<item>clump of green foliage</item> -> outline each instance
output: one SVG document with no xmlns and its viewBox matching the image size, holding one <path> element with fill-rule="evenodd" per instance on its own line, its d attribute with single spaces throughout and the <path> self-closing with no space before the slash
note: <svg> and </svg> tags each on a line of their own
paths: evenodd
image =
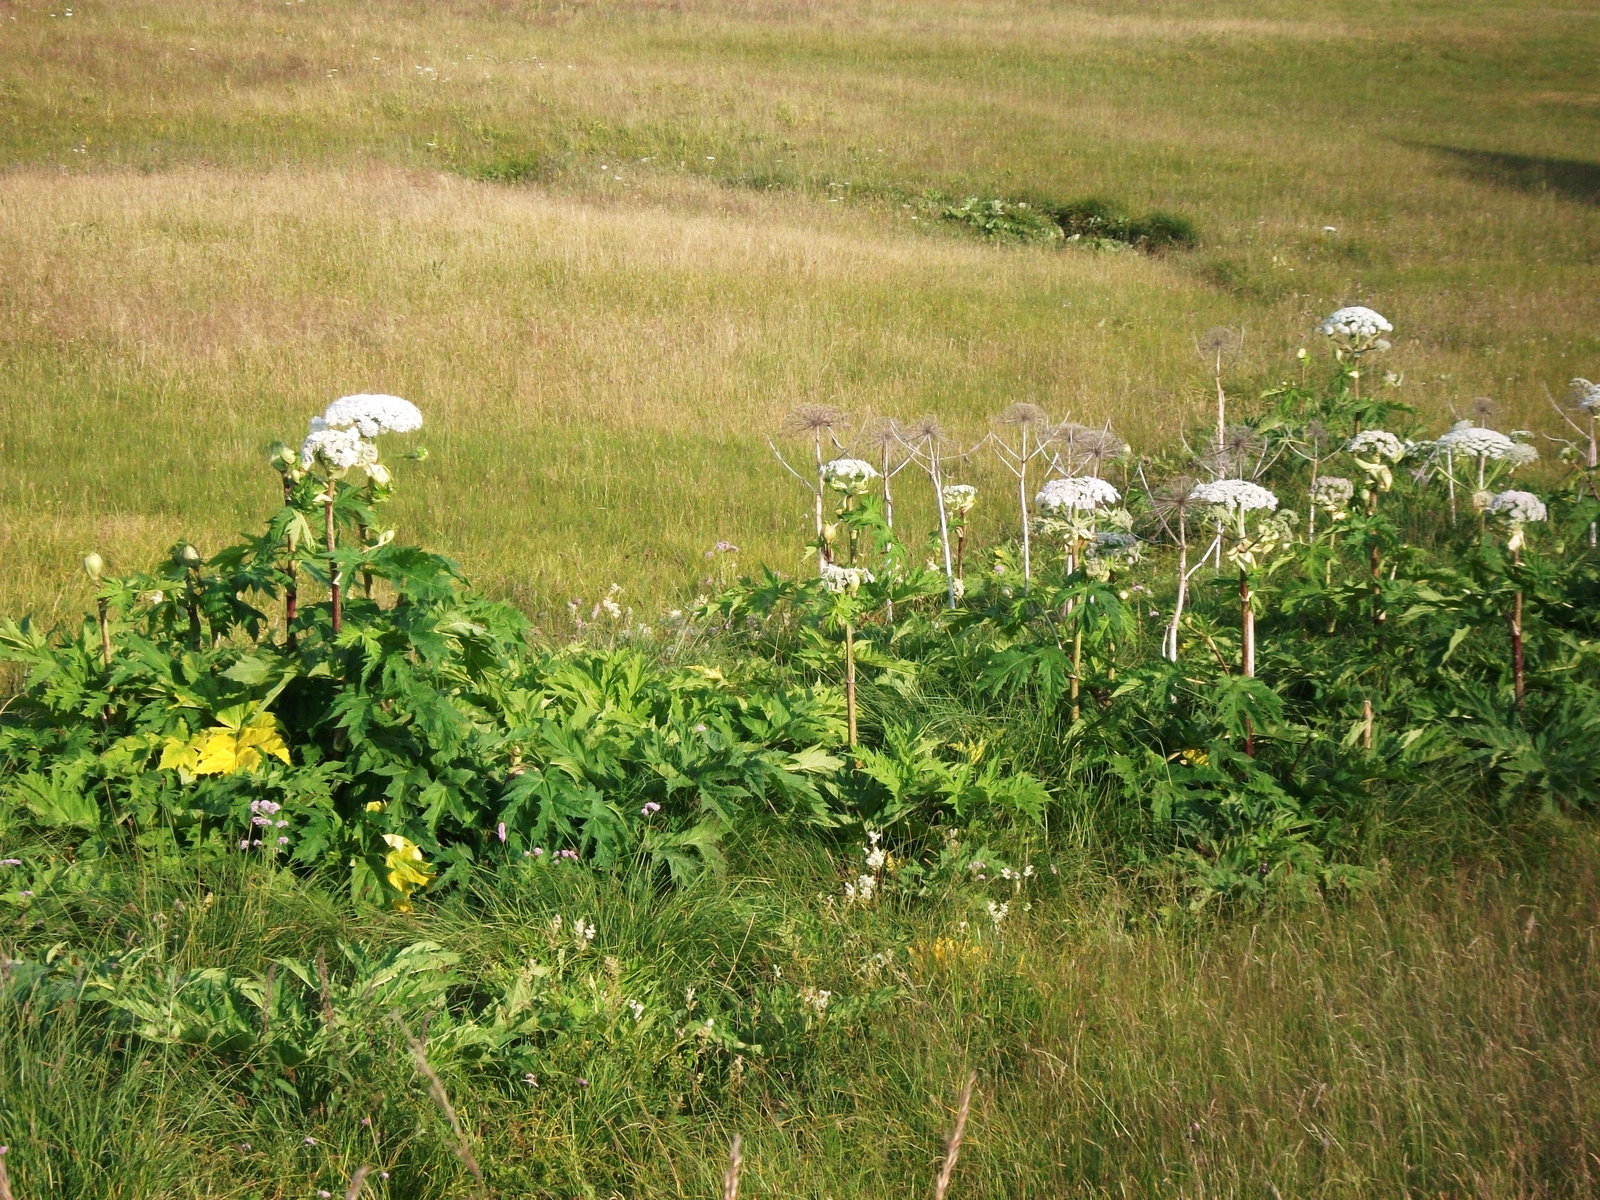
<svg viewBox="0 0 1600 1200">
<path fill-rule="evenodd" d="M 945 205 L 940 212 L 943 218 L 969 227 L 985 237 L 1017 242 L 1052 241 L 1116 250 L 1130 247 L 1150 252 L 1191 248 L 1199 244 L 1199 235 L 1192 222 L 1183 216 L 1158 211 L 1130 218 L 1117 206 L 1102 199 L 1088 198 L 1061 203 L 970 197 L 960 203 Z"/>
</svg>

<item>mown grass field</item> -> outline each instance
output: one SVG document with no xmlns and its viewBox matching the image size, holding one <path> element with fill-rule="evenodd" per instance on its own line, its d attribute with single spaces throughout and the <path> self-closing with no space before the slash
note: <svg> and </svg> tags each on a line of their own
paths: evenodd
<svg viewBox="0 0 1600 1200">
<path fill-rule="evenodd" d="M 964 446 L 1015 400 L 1118 431 L 1140 453 L 1170 449 L 1215 403 L 1194 340 L 1217 324 L 1247 331 L 1224 379 L 1239 413 L 1323 344 L 1313 325 L 1341 303 L 1370 303 L 1396 323 L 1389 369 L 1431 436 L 1487 394 L 1500 428 L 1557 429 L 1545 392 L 1600 373 L 1600 13 L 1591 4 L 1218 2 L 621 3 L 0 1 L 0 615 L 74 621 L 93 601 L 79 561 L 91 549 L 131 572 L 186 538 L 210 554 L 281 501 L 264 451 L 344 392 L 392 391 L 422 407 L 427 461 L 401 466 L 394 522 L 557 637 L 614 582 L 643 622 L 704 592 L 708 547 L 735 541 L 741 566 L 808 571 L 811 502 L 767 448 L 795 405 L 826 401 L 858 417 L 936 415 Z M 132 854 L 103 887 L 0 929 L 0 958 L 157 947 L 173 971 L 431 939 L 461 955 L 461 992 L 487 992 L 545 943 L 549 915 L 592 916 L 599 935 L 564 967 L 565 996 L 620 1015 L 625 994 L 701 1013 L 785 980 L 883 1006 L 809 1028 L 773 1061 L 710 1066 L 627 1022 L 555 1043 L 536 1083 L 461 1074 L 448 1082 L 497 1196 L 716 1196 L 731 1135 L 745 1137 L 745 1197 L 924 1195 L 969 1070 L 980 1078 L 952 1197 L 1576 1197 L 1600 1194 L 1600 970 L 1594 829 L 1585 818 L 1461 809 L 1425 779 L 1389 780 L 1365 830 L 1377 883 L 1363 893 L 1261 912 L 1188 914 L 1103 837 L 1102 813 L 1061 809 L 1036 847 L 1039 878 L 1003 928 L 955 894 L 842 916 L 834 895 L 860 850 L 757 824 L 730 840 L 730 870 L 664 894 L 622 874 L 490 875 L 407 914 L 359 908 L 323 881 L 226 862 Z M 400 1045 L 350 1089 L 368 1108 L 287 1101 L 189 1048 L 106 1041 L 103 1028 L 13 1011 L 0 1022 L 0 1127 L 17 1196 L 337 1196 L 359 1163 L 384 1166 L 383 1196 L 471 1195 L 448 1128 Z M 1159 254 L 988 242 L 939 216 L 944 201 L 976 196 L 1058 201 L 1093 196 L 1191 219 L 1199 245 Z M 982 487 L 972 545 L 1010 537 L 997 465 L 980 454 L 954 473 Z M 895 499 L 911 542 L 935 520 L 930 488 L 908 471 Z"/>
</svg>

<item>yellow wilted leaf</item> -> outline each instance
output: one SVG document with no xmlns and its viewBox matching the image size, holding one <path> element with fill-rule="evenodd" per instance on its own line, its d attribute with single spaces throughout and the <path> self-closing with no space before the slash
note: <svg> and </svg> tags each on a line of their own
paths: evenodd
<svg viewBox="0 0 1600 1200">
<path fill-rule="evenodd" d="M 169 737 L 163 753 L 161 767 L 185 770 L 194 775 L 222 775 L 253 771 L 263 764 L 266 756 L 277 757 L 286 764 L 290 763 L 289 749 L 278 733 L 274 717 L 269 713 L 259 713 L 245 722 L 231 724 L 226 721 L 227 714 L 221 714 L 224 725 L 202 731 L 186 743 Z"/>
<path fill-rule="evenodd" d="M 387 876 L 389 882 L 402 897 L 394 906 L 401 911 L 409 911 L 409 896 L 417 887 L 425 887 L 434 879 L 433 867 L 425 861 L 420 847 L 401 835 L 384 834 L 383 839 L 392 848 L 385 858 L 385 865 L 389 868 Z"/>
<path fill-rule="evenodd" d="M 168 737 L 165 741 L 160 763 L 160 769 L 186 771 L 191 774 L 195 773 L 199 758 L 199 748 L 194 740 L 187 741 L 174 737 Z"/>
</svg>

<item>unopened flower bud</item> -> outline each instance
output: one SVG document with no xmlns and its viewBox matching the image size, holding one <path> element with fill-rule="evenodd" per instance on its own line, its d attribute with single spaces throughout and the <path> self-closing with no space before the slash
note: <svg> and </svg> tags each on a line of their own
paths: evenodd
<svg viewBox="0 0 1600 1200">
<path fill-rule="evenodd" d="M 84 557 L 82 564 L 85 571 L 91 580 L 98 581 L 102 576 L 104 569 L 104 561 L 98 553 L 92 552 Z"/>
<path fill-rule="evenodd" d="M 202 561 L 202 557 L 196 547 L 191 544 L 185 544 L 179 552 L 179 560 L 183 565 L 192 569 L 198 567 Z"/>
<path fill-rule="evenodd" d="M 823 527 L 822 534 L 823 538 L 826 542 L 831 543 L 836 539 L 838 532 L 838 526 L 835 524 L 828 524 Z"/>
<path fill-rule="evenodd" d="M 281 472 L 287 472 L 295 468 L 298 463 L 298 456 L 292 448 L 283 442 L 275 442 L 268 452 L 269 462 L 273 467 Z"/>
</svg>

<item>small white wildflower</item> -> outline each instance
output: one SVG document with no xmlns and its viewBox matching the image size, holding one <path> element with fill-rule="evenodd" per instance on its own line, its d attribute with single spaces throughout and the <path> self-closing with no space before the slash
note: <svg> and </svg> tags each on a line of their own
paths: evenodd
<svg viewBox="0 0 1600 1200">
<path fill-rule="evenodd" d="M 1240 479 L 1220 479 L 1197 485 L 1190 494 L 1189 499 L 1195 502 L 1214 505 L 1242 512 L 1259 510 L 1274 511 L 1278 505 L 1278 499 L 1271 491 L 1255 483 Z"/>
<path fill-rule="evenodd" d="M 1072 476 L 1048 481 L 1035 498 L 1038 508 L 1048 513 L 1092 510 L 1117 504 L 1122 497 L 1117 489 L 1105 480 L 1091 476 Z"/>
<path fill-rule="evenodd" d="M 1009 903 L 997 903 L 991 900 L 987 906 L 989 916 L 994 926 L 998 929 L 1009 913 Z"/>
<path fill-rule="evenodd" d="M 871 480 L 878 477 L 879 472 L 865 461 L 846 457 L 833 460 L 824 465 L 822 474 L 827 485 L 837 491 L 850 495 L 860 495 L 864 493 Z"/>
<path fill-rule="evenodd" d="M 1336 476 L 1319 476 L 1313 485 L 1311 491 L 1311 498 L 1314 504 L 1330 511 L 1342 511 L 1354 495 L 1354 486 L 1349 479 Z"/>
<path fill-rule="evenodd" d="M 595 927 L 592 922 L 587 922 L 582 916 L 575 920 L 573 927 L 574 938 L 577 945 L 581 949 L 592 943 L 596 935 Z"/>
<path fill-rule="evenodd" d="M 820 1015 L 826 1011 L 831 999 L 831 991 L 807 987 L 800 990 L 800 998 Z"/>
<path fill-rule="evenodd" d="M 1356 458 L 1387 459 L 1392 462 L 1397 462 L 1406 456 L 1406 447 L 1395 434 L 1380 429 L 1369 429 L 1356 434 L 1345 447 Z"/>
<path fill-rule="evenodd" d="M 866 866 L 875 872 L 884 866 L 886 859 L 886 851 L 879 847 L 871 850 L 866 856 Z"/>
<path fill-rule="evenodd" d="M 371 438 L 383 433 L 403 433 L 412 432 L 422 427 L 423 419 L 419 409 L 409 402 L 398 397 L 378 394 L 358 394 L 341 398 L 331 403 L 324 412 L 322 420 L 329 429 L 355 429 L 362 437 Z"/>
<path fill-rule="evenodd" d="M 627 1005 L 636 1023 L 641 1021 L 645 1012 L 645 1006 L 640 1002 L 636 1000 L 628 1000 Z"/>
</svg>

